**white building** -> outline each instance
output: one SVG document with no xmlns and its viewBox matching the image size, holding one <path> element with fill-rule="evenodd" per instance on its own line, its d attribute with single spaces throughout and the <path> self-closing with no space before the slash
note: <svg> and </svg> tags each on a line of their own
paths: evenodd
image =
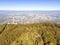
<svg viewBox="0 0 60 45">
<path fill-rule="evenodd" d="M 14 18 L 13 16 L 12 21 L 8 21 L 8 24 L 17 24 L 17 21 L 16 23 Z"/>
</svg>

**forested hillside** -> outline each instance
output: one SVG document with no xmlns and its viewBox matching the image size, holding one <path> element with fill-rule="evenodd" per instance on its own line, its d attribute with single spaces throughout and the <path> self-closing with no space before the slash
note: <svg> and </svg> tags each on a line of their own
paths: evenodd
<svg viewBox="0 0 60 45">
<path fill-rule="evenodd" d="M 6 24 L 0 25 L 0 45 L 60 45 L 60 24 L 51 23 L 47 22 L 43 22 L 41 23 L 27 24 Z"/>
</svg>

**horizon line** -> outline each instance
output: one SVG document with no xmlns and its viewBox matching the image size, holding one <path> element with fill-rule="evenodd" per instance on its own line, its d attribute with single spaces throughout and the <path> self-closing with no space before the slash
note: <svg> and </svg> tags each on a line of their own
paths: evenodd
<svg viewBox="0 0 60 45">
<path fill-rule="evenodd" d="M 1 11 L 60 11 L 60 10 L 0 10 Z"/>
</svg>

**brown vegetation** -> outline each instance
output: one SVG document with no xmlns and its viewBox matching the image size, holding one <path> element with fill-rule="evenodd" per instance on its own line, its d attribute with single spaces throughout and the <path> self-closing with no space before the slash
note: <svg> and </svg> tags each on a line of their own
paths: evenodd
<svg viewBox="0 0 60 45">
<path fill-rule="evenodd" d="M 45 22 L 41 23 L 37 23 L 31 24 L 15 24 L 17 25 L 13 24 L 5 24 L 0 26 L 0 45 L 60 45 L 60 24 L 51 23 Z"/>
</svg>

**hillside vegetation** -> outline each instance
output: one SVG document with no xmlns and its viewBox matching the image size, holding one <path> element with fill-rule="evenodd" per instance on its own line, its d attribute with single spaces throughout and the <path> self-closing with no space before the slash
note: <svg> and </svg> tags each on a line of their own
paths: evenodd
<svg viewBox="0 0 60 45">
<path fill-rule="evenodd" d="M 0 45 L 60 45 L 60 24 L 51 23 L 47 22 L 43 22 L 41 23 L 27 24 L 6 24 L 0 25 Z"/>
</svg>

